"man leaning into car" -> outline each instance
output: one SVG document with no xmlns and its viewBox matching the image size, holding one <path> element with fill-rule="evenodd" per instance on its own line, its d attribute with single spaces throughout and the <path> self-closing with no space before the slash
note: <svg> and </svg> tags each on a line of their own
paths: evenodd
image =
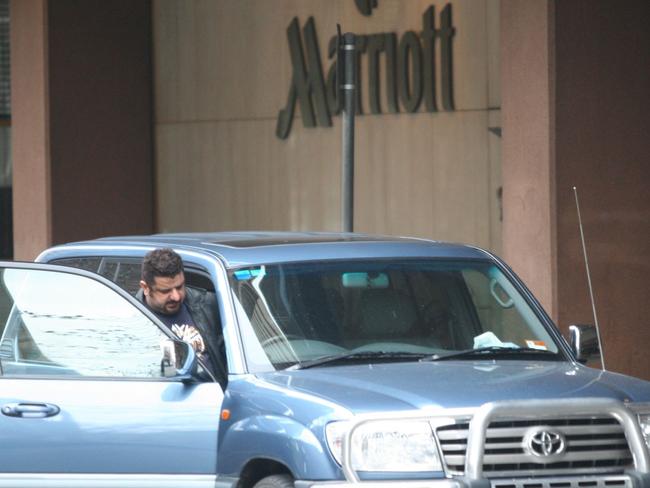
<svg viewBox="0 0 650 488">
<path fill-rule="evenodd" d="M 168 327 L 182 340 L 190 344 L 212 373 L 218 373 L 215 369 L 220 363 L 219 352 L 216 348 L 222 332 L 216 328 L 219 323 L 217 316 L 217 305 L 214 295 L 202 290 L 186 287 L 182 259 L 174 250 L 167 248 L 151 250 L 145 255 L 142 265 L 140 288 L 136 296 Z"/>
</svg>

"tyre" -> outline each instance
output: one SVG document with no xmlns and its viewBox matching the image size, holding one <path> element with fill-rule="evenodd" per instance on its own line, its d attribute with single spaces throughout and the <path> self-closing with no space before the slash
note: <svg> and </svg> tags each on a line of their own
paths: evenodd
<svg viewBox="0 0 650 488">
<path fill-rule="evenodd" d="M 264 478 L 254 485 L 254 488 L 294 488 L 293 478 L 289 475 L 283 475 L 272 475 Z"/>
</svg>

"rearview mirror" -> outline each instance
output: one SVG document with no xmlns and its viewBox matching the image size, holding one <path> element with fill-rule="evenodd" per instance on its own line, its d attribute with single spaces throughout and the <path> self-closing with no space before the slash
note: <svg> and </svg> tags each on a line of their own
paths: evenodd
<svg viewBox="0 0 650 488">
<path fill-rule="evenodd" d="M 383 289 L 389 287 L 389 279 L 387 274 L 382 272 L 366 273 L 368 272 L 347 272 L 342 274 L 342 287 L 347 288 Z"/>
<path fill-rule="evenodd" d="M 599 345 L 598 336 L 596 329 L 593 325 L 581 324 L 569 325 L 570 339 L 570 346 L 577 359 L 580 363 L 584 364 L 591 360 L 601 360 L 601 353 Z"/>
</svg>

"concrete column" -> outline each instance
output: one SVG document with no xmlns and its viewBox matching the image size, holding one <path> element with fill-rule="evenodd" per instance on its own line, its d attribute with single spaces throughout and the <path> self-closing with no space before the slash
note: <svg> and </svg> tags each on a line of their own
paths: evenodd
<svg viewBox="0 0 650 488">
<path fill-rule="evenodd" d="M 557 318 L 556 280 L 555 191 L 554 143 L 553 42 L 553 0 L 524 1 L 516 0 L 502 0 L 501 9 L 502 172 L 503 194 L 503 256 L 528 285 L 552 317 Z"/>
<path fill-rule="evenodd" d="M 10 30 L 11 58 L 13 191 L 13 209 L 14 257 L 18 260 L 29 260 L 52 242 L 50 176 L 48 71 L 47 42 L 47 0 L 15 0 L 10 3 L 11 26 Z"/>
<path fill-rule="evenodd" d="M 32 259 L 43 249 L 52 244 L 116 234 L 149 233 L 153 231 L 153 141 L 151 43 L 151 8 L 149 0 L 16 0 L 11 3 L 13 153 L 14 175 L 14 250 L 16 259 Z"/>
<path fill-rule="evenodd" d="M 556 73 L 555 134 L 556 148 L 557 268 L 558 321 L 563 328 L 574 322 L 593 323 L 572 187 L 578 188 L 596 303 L 607 369 L 650 379 L 650 354 L 646 351 L 650 340 L 650 190 L 650 97 L 650 3 L 644 0 L 609 1 L 605 0 L 556 1 L 555 31 Z"/>
<path fill-rule="evenodd" d="M 504 256 L 528 283 L 564 332 L 570 323 L 594 323 L 581 245 L 573 186 L 578 188 L 607 369 L 650 379 L 650 356 L 646 351 L 650 338 L 648 319 L 650 315 L 650 261 L 650 192 L 647 187 L 650 180 L 650 99 L 647 94 L 650 83 L 650 3 L 644 0 L 613 2 L 605 0 L 520 1 L 502 0 L 501 78 L 502 86 L 504 221 Z"/>
</svg>

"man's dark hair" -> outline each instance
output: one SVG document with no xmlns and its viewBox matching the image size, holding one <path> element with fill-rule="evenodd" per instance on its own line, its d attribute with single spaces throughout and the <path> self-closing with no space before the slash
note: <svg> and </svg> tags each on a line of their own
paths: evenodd
<svg viewBox="0 0 650 488">
<path fill-rule="evenodd" d="M 150 251 L 146 254 L 143 260 L 141 278 L 148 286 L 153 286 L 155 277 L 174 277 L 183 271 L 183 263 L 181 258 L 174 250 L 167 248 L 161 248 Z"/>
</svg>

